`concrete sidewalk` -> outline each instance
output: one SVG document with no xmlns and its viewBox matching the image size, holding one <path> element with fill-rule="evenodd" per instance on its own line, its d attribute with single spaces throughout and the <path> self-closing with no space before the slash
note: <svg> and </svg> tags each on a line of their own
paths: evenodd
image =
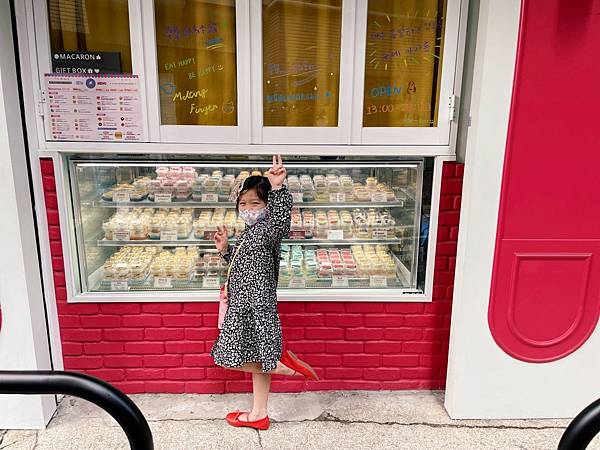
<svg viewBox="0 0 600 450">
<path fill-rule="evenodd" d="M 227 412 L 238 409 L 247 410 L 251 401 L 250 394 L 200 395 L 137 395 L 131 396 L 150 422 L 157 450 L 228 449 L 361 449 L 431 449 L 508 450 L 513 449 L 542 450 L 555 449 L 569 420 L 550 420 L 452 421 L 443 408 L 443 392 L 360 391 L 356 392 L 315 392 L 296 394 L 271 394 L 270 406 L 271 428 L 261 432 L 230 427 L 223 418 Z M 90 450 L 129 449 L 125 435 L 111 417 L 95 406 L 83 400 L 67 397 L 60 404 L 58 413 L 45 431 L 0 431 L 0 449 L 21 450 L 54 450 L 73 449 Z M 596 439 L 588 449 L 600 450 L 600 439 Z"/>
</svg>

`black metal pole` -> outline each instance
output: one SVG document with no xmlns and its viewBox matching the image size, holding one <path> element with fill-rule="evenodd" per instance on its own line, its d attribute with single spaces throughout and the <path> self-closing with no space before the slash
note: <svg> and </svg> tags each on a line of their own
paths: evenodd
<svg viewBox="0 0 600 450">
<path fill-rule="evenodd" d="M 589 405 L 575 417 L 566 429 L 561 438 L 558 448 L 558 450 L 585 450 L 593 439 L 600 431 L 600 398 Z"/>
<path fill-rule="evenodd" d="M 61 371 L 0 371 L 0 394 L 64 394 L 79 397 L 97 405 L 106 411 L 120 424 L 128 438 L 132 450 L 154 450 L 152 434 L 147 421 L 139 409 L 129 397 L 111 385 L 97 378 L 87 375 L 78 373 Z"/>
</svg>

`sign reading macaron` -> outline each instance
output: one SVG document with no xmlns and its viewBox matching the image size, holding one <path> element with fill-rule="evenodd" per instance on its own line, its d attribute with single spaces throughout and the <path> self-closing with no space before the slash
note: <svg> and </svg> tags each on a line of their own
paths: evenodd
<svg viewBox="0 0 600 450">
<path fill-rule="evenodd" d="M 63 51 L 61 52 L 54 52 L 52 56 L 52 72 L 57 73 L 82 74 L 95 74 L 118 73 L 122 73 L 120 54 L 119 52 L 98 52 L 76 51 Z"/>
</svg>

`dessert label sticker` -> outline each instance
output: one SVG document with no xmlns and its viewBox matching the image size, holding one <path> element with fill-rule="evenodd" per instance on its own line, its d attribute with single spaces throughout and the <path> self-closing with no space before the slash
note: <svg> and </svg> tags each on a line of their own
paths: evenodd
<svg viewBox="0 0 600 450">
<path fill-rule="evenodd" d="M 129 241 L 130 239 L 130 232 L 128 231 L 114 231 L 112 235 L 114 241 Z"/>
<path fill-rule="evenodd" d="M 304 230 L 291 230 L 289 234 L 290 239 L 297 239 L 299 240 L 306 239 L 306 231 Z"/>
<path fill-rule="evenodd" d="M 216 233 L 216 231 L 204 231 L 204 239 L 207 240 L 213 240 Z"/>
<path fill-rule="evenodd" d="M 341 203 L 346 202 L 346 194 L 344 193 L 330 193 L 330 202 L 335 203 Z"/>
<path fill-rule="evenodd" d="M 372 202 L 385 203 L 387 202 L 387 194 L 384 192 L 376 191 L 378 192 L 373 192 L 371 195 L 371 200 Z"/>
<path fill-rule="evenodd" d="M 289 288 L 302 289 L 306 288 L 306 280 L 303 278 L 291 278 L 289 282 Z"/>
<path fill-rule="evenodd" d="M 327 239 L 330 240 L 343 240 L 344 238 L 343 234 L 343 230 L 328 230 L 327 233 Z"/>
<path fill-rule="evenodd" d="M 113 192 L 113 201 L 117 203 L 121 203 L 130 202 L 130 192 L 126 190 L 119 190 Z"/>
<path fill-rule="evenodd" d="M 161 231 L 160 236 L 160 240 L 167 241 L 177 241 L 177 232 L 175 231 Z"/>
<path fill-rule="evenodd" d="M 56 73 L 45 74 L 45 84 L 47 96 L 45 103 L 45 123 L 47 139 L 55 141 L 117 141 L 126 142 L 145 141 L 142 123 L 141 102 L 138 75 L 102 74 L 96 72 L 92 74 Z"/>
<path fill-rule="evenodd" d="M 171 203 L 172 201 L 172 194 L 170 193 L 155 193 L 155 197 L 154 201 L 158 203 L 158 202 L 167 203 Z"/>
<path fill-rule="evenodd" d="M 111 284 L 111 291 L 127 291 L 129 290 L 129 286 L 128 281 L 112 281 Z"/>
<path fill-rule="evenodd" d="M 372 235 L 373 239 L 387 239 L 387 230 L 378 229 L 374 229 L 372 232 Z"/>
<path fill-rule="evenodd" d="M 370 287 L 375 288 L 383 288 L 387 287 L 387 278 L 384 276 L 377 275 L 373 275 L 371 276 L 370 277 Z"/>
<path fill-rule="evenodd" d="M 202 287 L 205 288 L 215 289 L 219 288 L 219 286 L 220 282 L 219 277 L 205 277 L 203 278 Z"/>
<path fill-rule="evenodd" d="M 339 275 L 333 275 L 332 280 L 332 287 L 348 287 L 349 285 L 349 281 L 347 276 Z"/>
<path fill-rule="evenodd" d="M 218 195 L 214 193 L 205 193 L 207 194 L 202 194 L 202 202 L 213 203 L 217 203 L 218 201 Z"/>
<path fill-rule="evenodd" d="M 172 288 L 172 278 L 170 277 L 155 277 L 154 280 L 154 287 L 157 288 Z"/>
<path fill-rule="evenodd" d="M 293 193 L 292 194 L 293 202 L 296 203 L 303 203 L 303 194 L 300 192 L 295 192 Z"/>
</svg>

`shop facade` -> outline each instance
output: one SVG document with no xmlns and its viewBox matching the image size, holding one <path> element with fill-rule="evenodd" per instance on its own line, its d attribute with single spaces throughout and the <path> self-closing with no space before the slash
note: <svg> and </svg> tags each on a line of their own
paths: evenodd
<svg viewBox="0 0 600 450">
<path fill-rule="evenodd" d="M 213 366 L 208 352 L 216 336 L 217 290 L 225 271 L 215 254 L 211 239 L 216 223 L 228 224 L 232 237 L 239 226 L 228 197 L 246 173 L 265 171 L 272 152 L 285 157 L 297 209 L 290 239 L 285 241 L 280 273 L 280 309 L 287 345 L 316 367 L 323 379 L 319 385 L 283 379 L 273 381 L 274 390 L 331 389 L 437 389 L 444 385 L 460 195 L 461 166 L 452 161 L 457 129 L 453 103 L 460 87 L 460 22 L 466 18 L 466 6 L 457 2 L 405 5 L 401 9 L 388 2 L 339 2 L 197 2 L 178 6 L 121 1 L 94 11 L 92 2 L 72 11 L 62 2 L 34 4 L 33 26 L 38 57 L 32 77 L 41 88 L 37 124 L 41 183 L 46 209 L 51 267 L 60 339 L 54 346 L 65 368 L 97 375 L 127 392 L 238 392 L 251 390 L 250 378 Z M 86 100 L 78 94 L 76 83 L 90 79 L 95 91 L 105 83 L 126 93 L 128 113 L 113 132 L 85 121 Z M 110 114 L 111 102 L 103 97 L 94 105 Z"/>
<path fill-rule="evenodd" d="M 455 158 L 467 148 L 467 162 L 484 154 L 476 140 L 487 117 L 507 123 L 487 135 L 495 152 L 489 180 L 500 180 L 519 29 L 519 7 L 525 15 L 534 2 L 499 4 L 461 0 L 394 2 L 390 1 L 254 2 L 245 0 L 178 2 L 122 0 L 102 3 L 31 0 L 14 4 L 22 103 L 36 216 L 49 350 L 53 368 L 80 371 L 100 377 L 126 392 L 211 393 L 250 392 L 251 380 L 243 374 L 215 367 L 208 353 L 216 336 L 218 287 L 225 273 L 210 240 L 217 224 L 228 224 L 233 239 L 239 225 L 230 195 L 245 176 L 266 171 L 271 153 L 282 154 L 289 171 L 288 185 L 296 201 L 291 236 L 285 241 L 280 269 L 280 308 L 285 344 L 312 365 L 322 378 L 319 382 L 273 379 L 273 391 L 368 389 L 448 389 L 447 407 L 452 416 L 486 416 L 479 401 L 461 410 L 467 388 L 461 381 L 472 365 L 459 362 L 468 350 L 462 330 L 473 330 L 463 306 L 474 300 L 487 311 L 485 293 L 452 307 L 465 166 Z M 465 275 L 466 262 L 458 260 L 461 285 L 479 276 L 493 257 Z M 485 235 L 479 223 L 460 242 L 467 248 Z M 470 178 L 468 207 L 471 215 L 482 188 Z M 509 417 L 536 413 L 492 408 L 488 415 Z M 494 93 L 507 112 L 503 119 L 486 101 Z M 489 79 L 494 56 L 508 64 Z M 491 218 L 498 217 L 498 207 L 491 203 Z M 451 320 L 453 342 L 448 363 Z M 578 408 L 583 396 L 568 407 Z M 481 376 L 496 379 L 484 369 Z"/>
</svg>

